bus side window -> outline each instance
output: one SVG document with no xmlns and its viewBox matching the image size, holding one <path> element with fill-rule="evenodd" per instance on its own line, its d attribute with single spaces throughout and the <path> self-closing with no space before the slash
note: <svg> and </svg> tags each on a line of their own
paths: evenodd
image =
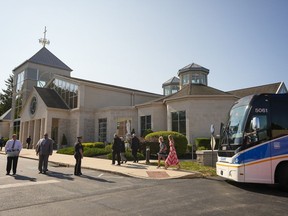
<svg viewBox="0 0 288 216">
<path fill-rule="evenodd" d="M 271 120 L 271 128 L 272 138 L 277 138 L 283 136 L 288 135 L 288 103 L 287 99 L 285 100 L 277 99 L 273 99 L 273 101 L 271 104 L 272 109 Z"/>
</svg>

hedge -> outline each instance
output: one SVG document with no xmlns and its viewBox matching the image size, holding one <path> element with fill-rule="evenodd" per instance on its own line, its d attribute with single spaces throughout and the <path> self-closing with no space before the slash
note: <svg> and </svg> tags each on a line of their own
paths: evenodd
<svg viewBox="0 0 288 216">
<path fill-rule="evenodd" d="M 210 141 L 211 143 L 211 138 L 196 138 L 195 141 L 196 146 L 197 150 L 211 150 L 211 146 Z M 220 140 L 216 138 L 216 144 L 214 149 L 218 149 L 219 141 Z"/>
<path fill-rule="evenodd" d="M 168 151 L 169 153 L 169 145 L 168 136 L 171 135 L 173 136 L 175 144 L 176 151 L 178 156 L 181 156 L 185 154 L 187 149 L 187 144 L 188 142 L 186 136 L 180 133 L 172 131 L 157 131 L 159 132 L 154 132 L 149 134 L 145 136 L 146 144 L 150 146 L 150 153 L 153 154 L 157 154 L 157 153 L 159 150 L 159 144 L 158 139 L 161 135 L 163 137 L 164 141 L 164 142 L 167 146 Z"/>
</svg>

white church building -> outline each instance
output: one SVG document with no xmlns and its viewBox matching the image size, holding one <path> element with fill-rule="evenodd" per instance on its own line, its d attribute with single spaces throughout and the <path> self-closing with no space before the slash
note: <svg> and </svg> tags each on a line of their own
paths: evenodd
<svg viewBox="0 0 288 216">
<path fill-rule="evenodd" d="M 226 120 L 228 111 L 235 101 L 242 96 L 258 93 L 287 93 L 286 85 L 282 82 L 228 92 L 222 91 L 208 86 L 208 69 L 194 63 L 188 65 L 178 70 L 178 77 L 174 77 L 162 84 L 163 95 L 117 86 L 82 79 L 71 76 L 72 69 L 59 59 L 44 46 L 38 52 L 13 70 L 14 79 L 13 102 L 10 115 L 11 119 L 7 121 L 7 114 L 0 116 L 0 128 L 3 136 L 9 136 L 13 133 L 18 133 L 20 141 L 24 144 L 27 137 L 31 136 L 33 146 L 47 132 L 55 141 L 59 148 L 64 134 L 70 146 L 74 144 L 76 136 L 81 135 L 84 142 L 93 142 L 97 141 L 112 142 L 114 132 L 124 137 L 134 131 L 139 137 L 148 129 L 155 131 L 176 131 L 186 135 L 188 143 L 193 143 L 196 137 L 210 137 L 210 125 L 214 124 L 216 131 L 219 131 L 220 123 Z"/>
</svg>

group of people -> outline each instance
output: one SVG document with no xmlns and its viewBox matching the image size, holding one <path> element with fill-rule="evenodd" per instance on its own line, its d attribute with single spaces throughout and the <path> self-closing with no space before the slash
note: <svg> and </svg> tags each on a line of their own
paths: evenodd
<svg viewBox="0 0 288 216">
<path fill-rule="evenodd" d="M 124 139 L 123 137 L 120 137 L 116 134 L 114 134 L 114 140 L 112 146 L 112 164 L 114 165 L 117 158 L 117 165 L 121 166 L 121 163 L 127 162 L 127 158 L 125 156 L 125 151 L 126 151 Z M 138 137 L 134 134 L 132 134 L 131 147 L 132 152 L 133 160 L 134 163 L 138 163 L 138 158 L 137 153 L 140 147 L 140 141 Z"/>
<path fill-rule="evenodd" d="M 7 155 L 6 174 L 6 175 L 10 175 L 11 170 L 12 168 L 13 175 L 16 175 L 17 169 L 18 160 L 20 152 L 22 149 L 22 143 L 17 139 L 17 135 L 13 134 L 11 139 L 6 142 L 5 149 L 5 154 Z M 43 138 L 38 141 L 35 149 L 36 151 L 36 155 L 40 156 L 39 157 L 39 161 L 38 166 L 39 173 L 43 173 L 46 174 L 48 165 L 48 161 L 49 155 L 52 155 L 53 151 L 53 139 L 49 138 L 47 133 L 45 133 Z"/>
<path fill-rule="evenodd" d="M 159 168 L 161 159 L 164 160 L 165 165 L 165 169 L 166 169 L 170 166 L 177 166 L 177 169 L 180 169 L 180 164 L 177 155 L 174 142 L 172 135 L 168 135 L 169 144 L 169 148 L 170 146 L 168 157 L 167 154 L 167 149 L 166 145 L 162 136 L 159 137 L 159 152 L 157 153 L 158 157 L 158 164 L 157 168 Z M 121 163 L 127 162 L 127 160 L 125 156 L 125 145 L 123 137 L 119 137 L 117 134 L 114 134 L 114 141 L 112 147 L 112 164 L 114 165 L 117 158 L 117 165 L 121 166 Z M 138 163 L 138 160 L 137 153 L 139 149 L 140 145 L 140 141 L 135 134 L 132 134 L 131 147 L 132 152 L 133 160 L 134 163 Z"/>
<path fill-rule="evenodd" d="M 48 133 L 45 133 L 43 137 L 37 143 L 35 148 L 36 154 L 39 158 L 38 166 L 39 174 L 43 173 L 45 175 L 48 170 L 48 160 L 50 155 L 52 155 L 53 151 L 53 145 L 54 141 L 50 138 L 48 137 Z M 22 143 L 17 139 L 17 135 L 13 134 L 11 139 L 6 142 L 5 149 L 5 154 L 7 155 L 6 174 L 6 175 L 10 175 L 11 170 L 12 168 L 13 175 L 16 175 L 17 169 L 18 160 L 20 152 L 22 149 Z M 77 136 L 77 141 L 75 144 L 75 152 L 74 156 L 76 160 L 75 168 L 74 170 L 74 174 L 78 176 L 82 175 L 81 170 L 81 161 L 83 157 L 83 147 L 81 141 L 82 137 L 80 135 L 78 138 Z"/>
<path fill-rule="evenodd" d="M 53 145 L 54 141 L 48 137 L 48 133 L 45 133 L 43 138 L 38 141 L 35 148 L 36 154 L 39 158 L 38 166 L 39 174 L 43 173 L 44 175 L 48 170 L 48 161 L 49 157 L 53 152 Z M 12 168 L 13 175 L 16 175 L 19 154 L 22 149 L 22 143 L 17 139 L 17 135 L 13 134 L 11 139 L 6 142 L 5 148 L 5 152 L 7 156 L 6 175 L 10 175 L 11 170 Z M 168 156 L 166 155 L 167 149 L 166 145 L 162 136 L 159 137 L 158 168 L 160 167 L 160 163 L 161 159 L 165 161 L 165 168 L 166 170 L 169 166 L 176 165 L 178 170 L 180 168 L 180 164 L 177 155 L 172 135 L 168 136 L 170 150 Z M 117 134 L 114 134 L 114 141 L 112 147 L 112 164 L 115 164 L 117 158 L 117 165 L 121 166 L 121 163 L 127 162 L 127 158 L 125 156 L 125 145 L 123 137 L 119 137 Z M 74 175 L 78 176 L 82 175 L 81 169 L 81 165 L 83 157 L 83 153 L 82 136 L 78 136 L 77 141 L 74 146 L 74 157 L 76 161 L 74 169 Z M 132 136 L 131 145 L 133 160 L 134 163 L 138 163 L 137 153 L 139 149 L 140 145 L 140 141 L 134 133 Z"/>
</svg>

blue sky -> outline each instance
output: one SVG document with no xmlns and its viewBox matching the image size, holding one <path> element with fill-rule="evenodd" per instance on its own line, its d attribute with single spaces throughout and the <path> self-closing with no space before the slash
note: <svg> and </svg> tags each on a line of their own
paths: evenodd
<svg viewBox="0 0 288 216">
<path fill-rule="evenodd" d="M 0 69 L 1 73 L 0 89 L 6 88 L 5 83 L 13 69 L 34 55 L 42 47 L 37 40 L 43 37 L 44 26 L 47 26 L 47 38 L 51 41 L 47 48 L 73 70 L 72 76 L 79 78 L 162 94 L 162 84 L 173 76 L 177 76 L 178 70 L 193 62 L 209 69 L 208 85 L 221 90 L 226 91 L 283 81 L 288 87 L 288 1 L 284 0 L 159 0 L 87 0 L 80 1 L 70 0 L 61 0 L 39 1 L 29 0 L 23 1 L 17 0 L 1 1 L 0 16 L 1 35 Z"/>
</svg>

